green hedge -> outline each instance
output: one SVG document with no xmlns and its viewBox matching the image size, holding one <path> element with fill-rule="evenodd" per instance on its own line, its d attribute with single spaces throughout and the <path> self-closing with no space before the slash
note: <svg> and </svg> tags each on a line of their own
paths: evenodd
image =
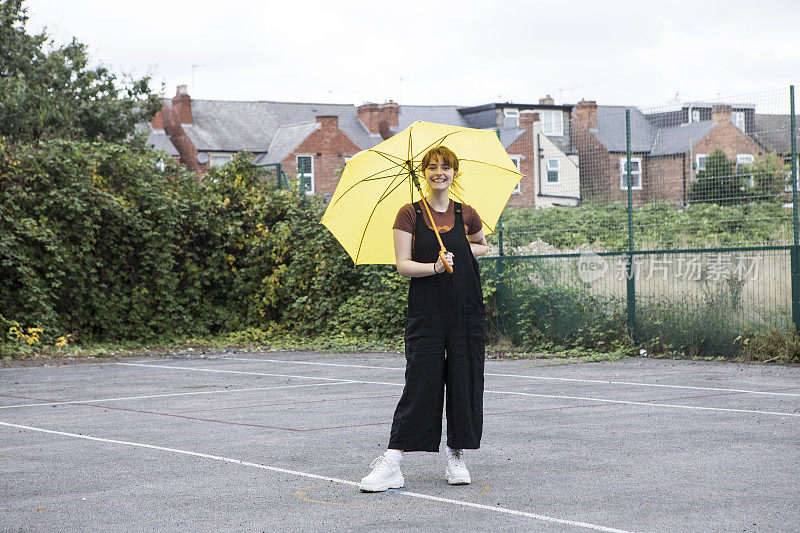
<svg viewBox="0 0 800 533">
<path fill-rule="evenodd" d="M 49 344 L 67 334 L 84 341 L 175 339 L 255 328 L 321 335 L 333 331 L 370 336 L 397 336 L 402 330 L 406 285 L 391 267 L 355 267 L 326 229 L 318 223 L 324 209 L 321 199 L 277 188 L 265 171 L 251 166 L 251 156 L 242 153 L 229 164 L 208 174 L 202 182 L 164 155 L 136 143 L 113 143 L 54 140 L 28 144 L 0 144 L 0 324 L 6 332 L 17 322 L 22 329 L 42 327 L 41 342 Z M 166 161 L 165 171 L 159 170 L 159 161 Z"/>
</svg>

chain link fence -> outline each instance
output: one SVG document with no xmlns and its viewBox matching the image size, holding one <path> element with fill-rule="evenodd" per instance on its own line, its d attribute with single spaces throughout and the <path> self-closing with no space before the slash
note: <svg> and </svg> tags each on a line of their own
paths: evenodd
<svg viewBox="0 0 800 533">
<path fill-rule="evenodd" d="M 562 342 L 605 338 L 593 323 L 622 328 L 639 343 L 696 355 L 735 355 L 747 337 L 767 328 L 781 328 L 800 323 L 800 267 L 797 262 L 798 236 L 796 133 L 794 121 L 794 87 L 786 89 L 728 96 L 649 109 L 599 105 L 581 100 L 569 114 L 523 112 L 519 123 L 532 134 L 520 137 L 521 152 L 534 157 L 516 157 L 526 179 L 504 213 L 496 234 L 490 237 L 490 255 L 483 260 L 489 276 L 495 277 L 500 331 L 519 343 L 542 338 Z"/>
</svg>

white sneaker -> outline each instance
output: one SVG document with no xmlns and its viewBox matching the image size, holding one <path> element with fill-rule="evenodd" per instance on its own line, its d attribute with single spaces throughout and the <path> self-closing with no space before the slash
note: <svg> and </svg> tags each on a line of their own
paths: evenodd
<svg viewBox="0 0 800 533">
<path fill-rule="evenodd" d="M 381 455 L 370 464 L 372 471 L 362 479 L 359 485 L 359 489 L 363 492 L 381 492 L 391 488 L 400 488 L 404 486 L 404 480 L 398 463 L 394 462 L 383 455 Z"/>
<path fill-rule="evenodd" d="M 454 485 L 459 485 L 470 484 L 471 482 L 470 474 L 463 460 L 463 450 L 456 450 L 452 453 L 447 453 L 446 466 L 446 477 L 449 484 Z"/>
</svg>

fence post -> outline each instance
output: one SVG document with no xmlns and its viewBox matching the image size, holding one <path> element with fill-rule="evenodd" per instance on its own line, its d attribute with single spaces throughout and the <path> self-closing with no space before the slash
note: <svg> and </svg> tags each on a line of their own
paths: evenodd
<svg viewBox="0 0 800 533">
<path fill-rule="evenodd" d="M 800 226 L 798 222 L 798 188 L 796 131 L 794 85 L 790 85 L 790 128 L 791 164 L 791 173 L 793 205 L 792 211 L 793 219 L 793 244 L 790 255 L 791 267 L 792 318 L 795 327 L 800 333 Z"/>
<path fill-rule="evenodd" d="M 626 306 L 629 334 L 635 340 L 636 309 L 635 298 L 634 260 L 633 253 L 634 248 L 633 231 L 632 190 L 632 164 L 630 118 L 630 109 L 626 109 L 625 114 L 626 136 L 626 162 L 627 196 L 628 234 L 628 253 L 626 259 L 626 279 L 627 291 Z M 642 175 L 640 167 L 640 177 Z"/>
<path fill-rule="evenodd" d="M 499 257 L 497 260 L 497 275 L 498 279 L 497 290 L 497 299 L 498 317 L 497 326 L 500 334 L 506 334 L 505 322 L 506 298 L 504 271 L 504 248 L 503 227 L 502 212 L 496 226 L 498 235 Z M 498 128 L 495 133 L 500 141 L 500 130 Z"/>
</svg>

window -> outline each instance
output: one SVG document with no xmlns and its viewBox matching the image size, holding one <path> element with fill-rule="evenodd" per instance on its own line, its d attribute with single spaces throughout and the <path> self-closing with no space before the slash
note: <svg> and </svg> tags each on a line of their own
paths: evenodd
<svg viewBox="0 0 800 533">
<path fill-rule="evenodd" d="M 541 121 L 541 130 L 545 135 L 558 136 L 564 136 L 563 127 L 563 111 L 550 111 L 546 110 L 544 111 L 540 111 Z"/>
<path fill-rule="evenodd" d="M 307 194 L 313 194 L 314 190 L 313 160 L 313 156 L 297 156 L 297 179 L 299 184 L 306 193 Z"/>
<path fill-rule="evenodd" d="M 560 162 L 558 158 L 548 158 L 546 161 L 546 167 L 547 173 L 546 182 L 549 184 L 555 184 L 559 183 Z"/>
<path fill-rule="evenodd" d="M 218 154 L 216 155 L 211 155 L 209 160 L 211 167 L 218 167 L 224 165 L 232 160 L 232 155 L 222 155 Z"/>
<path fill-rule="evenodd" d="M 631 178 L 631 189 L 642 189 L 641 178 L 641 158 L 631 158 L 631 166 L 630 170 Z M 627 190 L 628 187 L 626 167 L 626 158 L 620 158 L 620 185 L 621 189 Z"/>
<path fill-rule="evenodd" d="M 511 160 L 513 161 L 518 171 L 521 171 L 521 155 L 510 155 Z M 511 194 L 521 194 L 521 183 L 522 179 L 517 183 Z"/>
<path fill-rule="evenodd" d="M 745 111 L 733 111 L 732 114 L 732 121 L 735 126 L 743 132 L 745 132 Z"/>
<path fill-rule="evenodd" d="M 519 119 L 520 113 L 518 109 L 511 109 L 507 108 L 503 110 L 503 127 L 517 127 L 519 124 Z"/>
<path fill-rule="evenodd" d="M 688 122 L 700 122 L 701 120 L 701 113 L 699 109 L 691 109 L 690 112 L 690 121 Z"/>
<path fill-rule="evenodd" d="M 708 158 L 708 154 L 697 154 L 696 157 L 696 169 L 698 172 L 706 169 L 706 166 Z"/>
<path fill-rule="evenodd" d="M 751 167 L 754 163 L 754 156 L 751 154 L 737 154 L 736 159 L 736 163 L 738 167 Z M 755 176 L 752 174 L 748 174 L 745 178 L 747 184 L 751 187 L 755 187 Z"/>
</svg>

